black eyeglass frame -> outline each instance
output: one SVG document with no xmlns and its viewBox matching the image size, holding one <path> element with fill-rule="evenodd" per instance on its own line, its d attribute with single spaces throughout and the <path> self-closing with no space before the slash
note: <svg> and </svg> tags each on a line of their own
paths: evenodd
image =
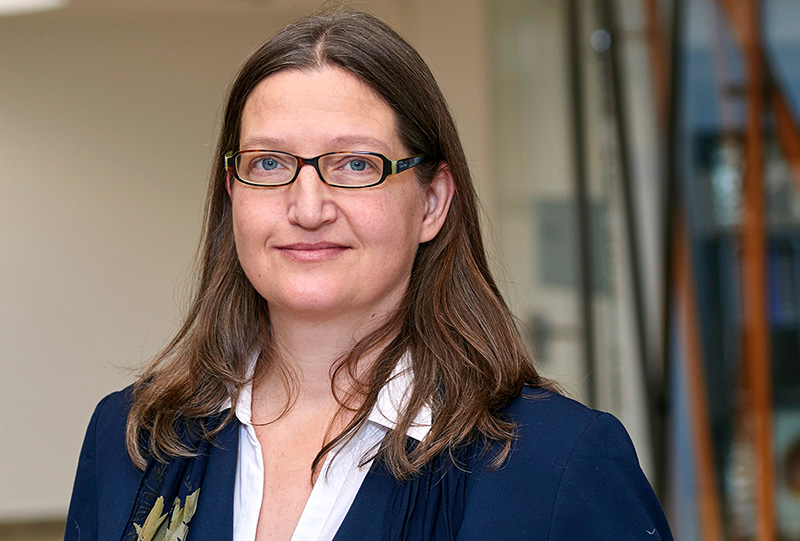
<svg viewBox="0 0 800 541">
<path fill-rule="evenodd" d="M 277 187 L 289 185 L 296 180 L 302 167 L 310 164 L 316 171 L 321 181 L 327 185 L 334 187 L 348 189 L 357 189 L 373 187 L 379 185 L 385 181 L 388 176 L 400 173 L 418 165 L 425 160 L 425 155 L 418 155 L 398 160 L 390 160 L 382 154 L 368 151 L 340 151 L 327 153 L 311 158 L 304 158 L 288 152 L 258 149 L 230 151 L 224 155 L 224 165 L 227 171 L 233 175 L 237 180 L 247 185 L 259 187 Z M 319 159 L 336 154 L 368 155 L 378 157 L 382 162 L 383 166 L 381 178 L 373 183 L 367 185 L 351 186 L 332 183 L 325 179 L 319 167 Z M 280 154 L 293 157 L 297 160 L 297 166 L 294 174 L 290 180 L 279 184 L 261 184 L 243 179 L 239 174 L 236 165 L 236 161 L 239 156 L 251 153 L 261 153 Z"/>
</svg>

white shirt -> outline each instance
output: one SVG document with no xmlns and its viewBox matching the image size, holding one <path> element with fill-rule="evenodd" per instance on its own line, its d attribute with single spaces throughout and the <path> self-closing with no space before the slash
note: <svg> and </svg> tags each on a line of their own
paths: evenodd
<svg viewBox="0 0 800 541">
<path fill-rule="evenodd" d="M 400 359 L 389 381 L 379 393 L 376 403 L 367 420 L 350 440 L 329 452 L 292 536 L 292 541 L 311 540 L 327 541 L 332 540 L 350 508 L 360 487 L 370 468 L 372 461 L 360 466 L 361 459 L 376 447 L 388 432 L 396 427 L 398 417 L 407 402 L 413 383 L 410 360 L 407 355 Z M 242 391 L 235 413 L 240 423 L 240 437 L 234 495 L 234 530 L 233 541 L 254 541 L 263 498 L 264 470 L 261 448 L 251 421 L 252 385 L 247 385 Z M 406 434 L 420 442 L 431 428 L 431 410 L 425 406 L 418 414 Z"/>
</svg>

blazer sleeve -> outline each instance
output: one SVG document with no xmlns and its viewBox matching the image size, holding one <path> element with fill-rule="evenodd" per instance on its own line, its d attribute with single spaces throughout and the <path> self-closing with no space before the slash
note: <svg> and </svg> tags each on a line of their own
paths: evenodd
<svg viewBox="0 0 800 541">
<path fill-rule="evenodd" d="M 548 539 L 555 541 L 572 540 L 635 540 L 656 541 L 673 540 L 668 524 L 657 499 L 639 466 L 633 445 L 624 428 L 616 418 L 609 414 L 600 414 L 588 425 L 572 449 L 561 474 L 554 502 L 550 533 Z"/>
<path fill-rule="evenodd" d="M 96 454 L 97 424 L 102 409 L 109 397 L 106 397 L 97 405 L 89 423 L 81 450 L 69 508 L 64 539 L 68 541 L 98 541 L 98 524 Z"/>
</svg>

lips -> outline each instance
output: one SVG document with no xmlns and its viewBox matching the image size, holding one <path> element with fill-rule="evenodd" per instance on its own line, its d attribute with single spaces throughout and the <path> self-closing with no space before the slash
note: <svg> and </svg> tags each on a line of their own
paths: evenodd
<svg viewBox="0 0 800 541">
<path fill-rule="evenodd" d="M 276 248 L 283 256 L 296 261 L 312 262 L 329 260 L 339 256 L 349 248 L 348 246 L 330 242 L 299 242 L 289 244 L 276 246 Z"/>
</svg>

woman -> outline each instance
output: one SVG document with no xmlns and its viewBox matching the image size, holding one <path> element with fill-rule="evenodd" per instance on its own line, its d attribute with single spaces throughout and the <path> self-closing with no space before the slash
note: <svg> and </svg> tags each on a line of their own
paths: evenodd
<svg viewBox="0 0 800 541">
<path fill-rule="evenodd" d="M 95 410 L 81 454 L 67 525 L 66 539 L 171 539 L 252 541 L 258 539 L 672 539 L 665 518 L 640 468 L 625 430 L 612 416 L 588 409 L 561 396 L 535 371 L 487 267 L 469 171 L 451 116 L 432 75 L 415 50 L 386 25 L 366 14 L 335 12 L 300 20 L 265 43 L 244 65 L 231 89 L 210 184 L 201 271 L 196 297 L 183 328 L 132 387 L 105 398 Z"/>
</svg>

